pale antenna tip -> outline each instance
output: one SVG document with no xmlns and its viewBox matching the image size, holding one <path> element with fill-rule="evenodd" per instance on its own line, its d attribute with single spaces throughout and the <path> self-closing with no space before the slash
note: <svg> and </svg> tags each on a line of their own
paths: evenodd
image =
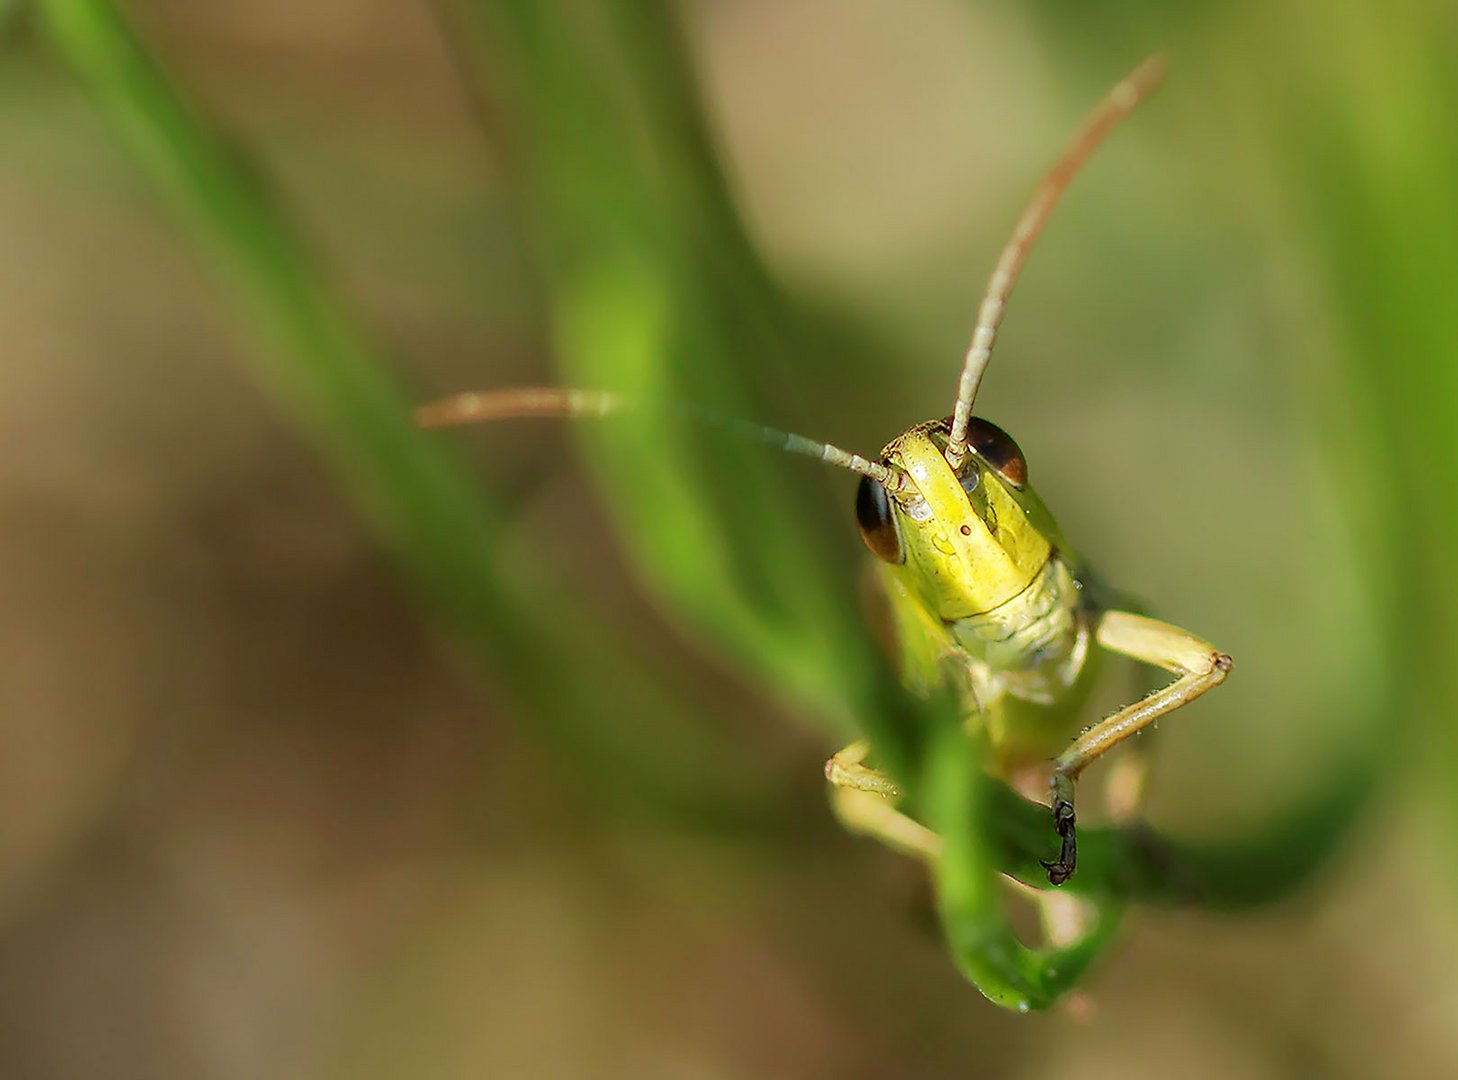
<svg viewBox="0 0 1458 1080">
<path fill-rule="evenodd" d="M 417 426 L 424 429 L 430 429 L 462 424 L 474 418 L 481 410 L 481 396 L 473 392 L 467 392 L 416 407 L 412 412 L 412 419 Z"/>
<path fill-rule="evenodd" d="M 1146 59 L 1117 85 L 1109 96 L 1116 109 L 1124 111 L 1132 110 L 1138 103 L 1159 88 L 1169 72 L 1169 60 L 1162 54 L 1156 53 Z"/>
<path fill-rule="evenodd" d="M 983 298 L 962 369 L 945 456 L 954 469 L 959 467 L 968 454 L 968 434 L 972 408 L 991 355 L 1008 301 L 1031 248 L 1065 189 L 1091 153 L 1134 107 L 1160 86 L 1168 67 L 1165 56 L 1154 53 L 1121 80 L 1107 94 L 1090 115 L 1041 182 L 1018 221 L 996 265 Z"/>
</svg>

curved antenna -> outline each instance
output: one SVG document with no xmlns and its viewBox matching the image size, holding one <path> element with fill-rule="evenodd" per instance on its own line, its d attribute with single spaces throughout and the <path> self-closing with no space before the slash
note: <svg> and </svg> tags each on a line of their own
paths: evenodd
<svg viewBox="0 0 1458 1080">
<path fill-rule="evenodd" d="M 954 470 L 961 466 L 968 449 L 968 432 L 973 403 L 990 358 L 1007 301 L 1014 288 L 1029 251 L 1068 184 L 1093 151 L 1137 105 L 1159 87 L 1167 69 L 1163 57 L 1153 55 L 1111 89 L 1083 125 L 1040 184 L 1022 214 L 991 275 L 964 362 L 945 457 Z"/>
<path fill-rule="evenodd" d="M 517 418 L 603 418 L 624 408 L 624 402 L 612 392 L 549 388 L 522 387 L 476 392 L 464 392 L 416 408 L 412 416 L 419 427 L 430 429 Z"/>
<path fill-rule="evenodd" d="M 610 391 L 541 387 L 528 387 L 462 393 L 419 407 L 413 412 L 417 425 L 428 429 L 516 418 L 601 418 L 636 407 Z M 893 493 L 900 490 L 904 482 L 901 472 L 832 445 L 761 425 L 723 417 L 686 405 L 675 406 L 675 410 L 697 423 L 717 428 L 797 454 L 807 456 L 875 479 Z"/>
</svg>

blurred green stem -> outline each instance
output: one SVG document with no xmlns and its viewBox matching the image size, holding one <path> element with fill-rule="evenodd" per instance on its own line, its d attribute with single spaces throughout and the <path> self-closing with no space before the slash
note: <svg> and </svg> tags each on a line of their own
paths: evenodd
<svg viewBox="0 0 1458 1080">
<path fill-rule="evenodd" d="M 1090 901 L 1090 925 L 1070 944 L 1033 949 L 1022 944 L 1007 921 L 1002 883 L 989 868 L 1002 866 L 1007 853 L 995 850 L 1000 836 L 993 822 L 1006 821 L 1011 804 L 998 806 L 993 793 L 1011 794 L 987 777 L 981 764 L 985 755 L 979 737 L 971 737 L 953 709 L 934 731 L 920 785 L 921 804 L 928 822 L 942 837 L 944 850 L 936 869 L 937 901 L 949 951 L 963 973 L 991 999 L 1002 1006 L 1024 1012 L 1045 1009 L 1082 980 L 1088 968 L 1115 936 L 1123 913 L 1123 896 L 1099 889 L 1106 884 L 1096 878 L 1079 884 Z M 1024 803 L 1042 823 L 1036 851 L 1046 849 L 1049 837 L 1047 807 Z M 1039 866 L 1038 885 L 1047 884 Z M 1111 860 L 1105 867 L 1121 865 Z"/>
<path fill-rule="evenodd" d="M 675 697 L 613 631 L 594 621 L 542 566 L 519 559 L 504 567 L 497 555 L 502 528 L 475 483 L 409 421 L 410 408 L 387 373 L 387 359 L 324 287 L 298 239 L 242 154 L 201 121 L 145 51 L 114 5 L 106 0 L 44 0 L 38 7 L 49 35 L 205 251 L 239 320 L 256 345 L 248 354 L 260 383 L 311 438 L 366 515 L 456 632 L 476 645 L 524 704 L 523 717 L 594 786 L 640 805 L 666 804 L 680 814 L 721 816 L 732 808 L 756 806 L 743 789 L 755 774 L 731 740 L 713 740 L 709 724 L 681 722 L 692 687 Z M 633 694 L 601 694 L 603 686 L 633 687 Z M 561 676 L 564 663 L 574 666 L 570 679 Z"/>
<path fill-rule="evenodd" d="M 610 388 L 647 404 L 686 399 L 740 415 L 760 374 L 792 362 L 800 327 L 773 287 L 729 200 L 670 7 L 657 0 L 573 0 L 556 5 L 513 0 L 461 0 L 453 6 L 502 114 L 513 119 L 515 181 L 542 245 L 560 359 L 568 384 Z M 876 743 L 883 767 L 898 774 L 916 757 L 916 722 L 892 672 L 867 635 L 852 591 L 827 570 L 822 537 L 788 492 L 786 470 L 815 467 L 697 432 L 664 409 L 630 425 L 589 430 L 590 461 L 640 579 L 702 637 L 808 712 L 842 724 L 850 713 Z"/>
<path fill-rule="evenodd" d="M 1313 269 L 1331 291 L 1331 351 L 1308 364 L 1328 414 L 1323 419 L 1333 485 L 1350 494 L 1343 504 L 1371 582 L 1375 672 L 1384 676 L 1384 761 L 1402 761 L 1430 771 L 1428 788 L 1446 799 L 1448 818 L 1458 811 L 1458 788 L 1451 766 L 1458 757 L 1458 726 L 1453 723 L 1458 673 L 1450 657 L 1458 629 L 1458 438 L 1458 306 L 1453 301 L 1458 272 L 1458 159 L 1453 120 L 1458 107 L 1458 27 L 1448 6 L 1408 0 L 1380 6 L 1345 2 L 1327 6 L 1300 0 L 1274 22 L 1260 89 L 1283 107 L 1263 112 L 1281 178 L 1288 180 L 1284 203 L 1317 255 Z M 1445 828 L 1434 840 L 1451 845 L 1454 834 Z"/>
</svg>

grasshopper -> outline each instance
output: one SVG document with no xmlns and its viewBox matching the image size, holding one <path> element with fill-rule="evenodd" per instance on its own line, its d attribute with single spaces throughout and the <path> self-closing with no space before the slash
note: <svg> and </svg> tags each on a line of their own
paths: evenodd
<svg viewBox="0 0 1458 1080">
<path fill-rule="evenodd" d="M 1232 658 L 1187 630 L 1137 614 L 1128 600 L 1104 586 L 1066 542 L 1054 519 L 1031 485 L 1027 461 L 1011 435 L 971 412 L 1009 299 L 1030 249 L 1064 190 L 1094 149 L 1162 81 L 1163 63 L 1154 57 L 1118 83 L 1104 98 L 1039 185 L 996 264 L 978 313 L 950 417 L 917 424 L 889 442 L 874 461 L 810 438 L 743 424 L 753 436 L 860 474 L 854 514 L 889 604 L 903 679 L 913 691 L 928 693 L 954 671 L 968 725 L 980 726 L 996 776 L 1006 780 L 1053 759 L 1047 790 L 1058 854 L 1042 863 L 1052 886 L 1067 883 L 1077 866 L 1075 780 L 1093 762 L 1161 717 L 1187 705 L 1226 679 Z M 940 837 L 896 807 L 901 794 L 893 780 L 873 767 L 874 747 L 858 740 L 825 763 L 835 811 L 846 826 L 934 864 L 941 853 Z M 517 388 L 457 395 L 419 409 L 418 422 L 429 427 L 526 416 L 599 417 L 623 410 L 628 403 L 609 392 L 555 388 Z M 1170 672 L 1174 681 L 1078 733 L 1077 722 L 1104 653 L 1114 653 Z M 695 413 L 709 423 L 738 425 Z"/>
</svg>

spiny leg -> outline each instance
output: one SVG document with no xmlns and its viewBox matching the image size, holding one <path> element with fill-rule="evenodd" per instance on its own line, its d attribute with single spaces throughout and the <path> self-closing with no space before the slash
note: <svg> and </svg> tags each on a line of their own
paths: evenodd
<svg viewBox="0 0 1458 1080">
<path fill-rule="evenodd" d="M 933 868 L 942 856 L 943 842 L 939 835 L 895 808 L 896 787 L 888 777 L 862 764 L 870 752 L 869 743 L 861 739 L 843 749 L 826 763 L 826 775 L 833 785 L 830 800 L 833 813 L 848 832 L 873 838 L 894 851 L 918 859 Z M 1005 879 L 1009 888 L 1036 908 L 1045 943 L 1064 948 L 1088 934 L 1093 913 L 1086 903 L 1075 897 L 1036 890 L 1011 878 Z"/>
<path fill-rule="evenodd" d="M 1114 611 L 1102 615 L 1096 629 L 1096 641 L 1104 648 L 1175 673 L 1179 677 L 1172 683 L 1115 713 L 1081 735 L 1055 762 L 1051 780 L 1053 820 L 1062 844 L 1058 860 L 1042 861 L 1052 885 L 1061 885 L 1071 877 L 1076 867 L 1076 817 L 1074 809 L 1074 781 L 1089 764 L 1163 715 L 1185 706 L 1224 680 L 1232 665 L 1231 658 L 1187 631 L 1171 625 L 1126 612 Z"/>
<path fill-rule="evenodd" d="M 1139 739 L 1128 741 L 1109 763 L 1101 784 L 1104 809 L 1110 824 L 1116 827 L 1128 826 L 1140 818 L 1147 791 L 1151 761 L 1152 738 L 1158 733 L 1152 728 L 1145 731 Z M 1131 699 L 1142 698 L 1160 687 L 1159 669 L 1142 666 L 1135 669 L 1131 665 L 1129 693 Z M 1120 608 L 1143 614 L 1138 608 Z"/>
<path fill-rule="evenodd" d="M 895 851 L 921 860 L 931 866 L 940 858 L 943 847 L 942 839 L 929 829 L 900 811 L 885 796 L 849 787 L 835 787 L 831 793 L 831 808 L 846 831 L 875 839 Z"/>
<path fill-rule="evenodd" d="M 899 796 L 899 790 L 889 777 L 865 765 L 864 761 L 871 751 L 867 740 L 857 740 L 837 753 L 826 762 L 825 773 L 833 788 L 831 795 L 832 809 L 844 827 L 854 834 L 870 836 L 896 851 L 933 863 L 941 855 L 942 841 L 935 833 L 896 809 L 892 800 Z"/>
<path fill-rule="evenodd" d="M 1102 788 L 1104 810 L 1111 824 L 1120 827 L 1129 825 L 1138 819 L 1144 802 L 1150 765 L 1146 742 L 1142 739 L 1128 745 L 1109 765 Z"/>
<path fill-rule="evenodd" d="M 1104 810 L 1110 824 L 1116 827 L 1127 827 L 1140 818 L 1147 794 L 1151 763 L 1152 738 L 1158 735 L 1152 727 L 1145 731 L 1139 739 L 1128 741 L 1109 763 L 1101 782 Z M 1163 685 L 1161 668 L 1142 665 L 1130 665 L 1127 693 L 1130 700 L 1141 699 Z M 1117 610 L 1148 617 L 1147 606 L 1126 594 L 1117 601 Z"/>
<path fill-rule="evenodd" d="M 865 740 L 858 740 L 839 751 L 825 763 L 825 775 L 834 786 L 868 792 L 891 798 L 899 796 L 899 790 L 889 777 L 863 764 L 870 751 L 869 743 Z"/>
<path fill-rule="evenodd" d="M 933 870 L 941 857 L 944 845 L 940 836 L 900 811 L 885 796 L 851 787 L 837 787 L 832 789 L 830 801 L 834 814 L 848 832 L 872 838 L 894 851 L 917 859 Z M 1008 877 L 1005 882 L 1010 891 L 1032 905 L 1037 913 L 1044 943 L 1059 948 L 1070 946 L 1088 934 L 1097 915 L 1086 901 L 1074 895 L 1040 891 Z"/>
</svg>

